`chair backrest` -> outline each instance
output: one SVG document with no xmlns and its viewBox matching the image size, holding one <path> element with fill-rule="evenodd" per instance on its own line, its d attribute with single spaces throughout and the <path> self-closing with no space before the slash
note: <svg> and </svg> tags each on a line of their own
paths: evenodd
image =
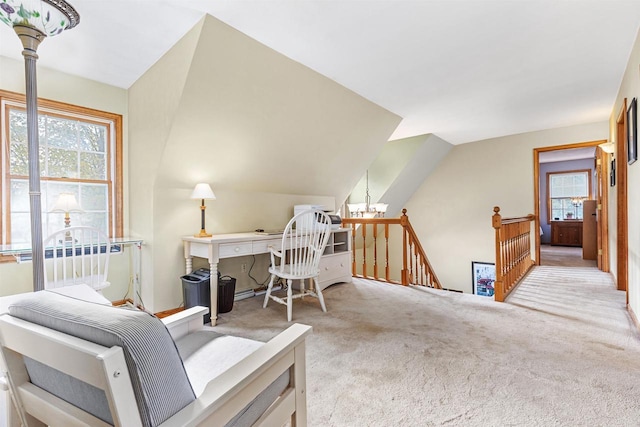
<svg viewBox="0 0 640 427">
<path fill-rule="evenodd" d="M 287 267 L 287 272 L 292 275 L 300 277 L 311 277 L 319 274 L 319 266 L 320 260 L 327 245 L 331 231 L 331 221 L 328 215 L 319 210 L 306 210 L 295 215 L 288 223 L 283 234 L 282 246 L 283 251 L 287 251 L 286 263 Z M 285 263 L 283 262 L 280 268 L 284 268 Z"/>
<path fill-rule="evenodd" d="M 194 400 L 195 396 L 174 341 L 162 321 L 143 311 L 92 303 L 45 290 L 28 295 L 9 305 L 9 315 L 0 316 L 0 342 L 3 356 L 9 369 L 10 384 L 15 396 L 19 398 L 24 395 L 16 389 L 20 386 L 27 394 L 35 386 L 60 399 L 73 405 L 111 425 L 139 425 L 147 427 L 157 426 Z M 30 413 L 43 403 L 37 399 L 29 399 L 22 402 L 26 412 Z M 40 398 L 56 403 L 56 399 L 46 398 L 40 393 Z M 87 341 L 98 345 L 97 350 L 87 345 Z M 50 425 L 70 425 L 59 421 Z M 102 425 L 95 420 L 88 425 Z"/>
<path fill-rule="evenodd" d="M 109 285 L 107 278 L 111 246 L 109 238 L 104 232 L 96 228 L 81 226 L 73 226 L 56 231 L 44 240 L 45 274 L 45 288 L 48 289 L 84 283 L 97 290 L 101 290 Z"/>
</svg>

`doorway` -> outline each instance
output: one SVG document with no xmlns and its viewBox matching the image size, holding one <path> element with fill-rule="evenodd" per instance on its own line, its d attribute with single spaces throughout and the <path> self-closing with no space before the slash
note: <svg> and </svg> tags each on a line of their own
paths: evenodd
<svg viewBox="0 0 640 427">
<path fill-rule="evenodd" d="M 616 208 L 617 212 L 616 217 L 617 221 L 616 232 L 617 241 L 616 250 L 616 274 L 617 289 L 626 292 L 627 296 L 627 305 L 629 301 L 629 297 L 627 289 L 628 281 L 628 214 L 627 191 L 627 147 L 626 143 L 627 135 L 627 99 L 624 98 L 621 110 L 616 121 L 616 151 L 617 155 L 616 168 Z"/>
<path fill-rule="evenodd" d="M 571 266 L 580 267 L 591 266 L 607 272 L 608 267 L 607 254 L 607 208 L 609 164 L 608 157 L 597 145 L 607 142 L 601 140 L 572 144 L 534 149 L 534 187 L 536 227 L 540 232 L 536 234 L 535 244 L 536 264 L 541 265 Z"/>
</svg>

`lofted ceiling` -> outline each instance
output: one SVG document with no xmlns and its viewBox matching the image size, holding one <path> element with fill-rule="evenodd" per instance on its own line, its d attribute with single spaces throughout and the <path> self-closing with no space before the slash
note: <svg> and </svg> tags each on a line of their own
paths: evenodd
<svg viewBox="0 0 640 427">
<path fill-rule="evenodd" d="M 453 144 L 544 129 L 608 120 L 640 23 L 640 0 L 421 0 L 305 0 L 182 0 L 68 0 L 82 16 L 78 27 L 43 42 L 39 49 L 39 65 L 127 89 L 196 23 L 207 13 L 277 51 L 311 68 L 403 118 L 392 139 L 432 133 Z M 21 60 L 21 44 L 9 27 L 2 25 L 0 29 L 0 55 Z"/>
</svg>

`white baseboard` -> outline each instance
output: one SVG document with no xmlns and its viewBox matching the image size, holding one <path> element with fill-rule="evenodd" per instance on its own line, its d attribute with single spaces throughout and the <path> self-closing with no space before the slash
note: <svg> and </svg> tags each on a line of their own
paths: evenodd
<svg viewBox="0 0 640 427">
<path fill-rule="evenodd" d="M 254 292 L 255 296 L 263 295 L 266 293 L 266 289 L 257 291 Z M 282 288 L 282 286 L 278 285 L 277 286 L 273 286 L 272 291 L 272 292 L 281 290 Z"/>
<path fill-rule="evenodd" d="M 255 294 L 253 290 L 247 290 L 235 294 L 234 297 L 234 301 L 238 301 L 249 298 L 253 297 Z"/>
</svg>

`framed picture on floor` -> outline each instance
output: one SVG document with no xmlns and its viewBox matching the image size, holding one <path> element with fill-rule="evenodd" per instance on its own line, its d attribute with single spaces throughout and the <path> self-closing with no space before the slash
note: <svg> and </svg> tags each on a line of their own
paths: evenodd
<svg viewBox="0 0 640 427">
<path fill-rule="evenodd" d="M 637 99 L 633 98 L 628 109 L 627 114 L 627 143 L 628 165 L 633 164 L 637 159 Z"/>
<path fill-rule="evenodd" d="M 496 279 L 495 263 L 478 262 L 472 261 L 472 279 L 473 293 L 476 295 L 493 297 L 494 293 L 494 283 Z"/>
</svg>

